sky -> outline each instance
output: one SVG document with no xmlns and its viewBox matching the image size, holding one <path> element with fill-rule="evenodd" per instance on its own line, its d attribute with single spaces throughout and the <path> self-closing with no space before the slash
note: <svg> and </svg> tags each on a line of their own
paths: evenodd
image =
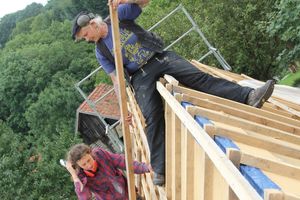
<svg viewBox="0 0 300 200">
<path fill-rule="evenodd" d="M 16 12 L 17 11 L 24 9 L 27 5 L 29 5 L 34 2 L 43 4 L 44 5 L 46 4 L 48 0 L 0 0 L 0 18 L 7 14 Z"/>
</svg>

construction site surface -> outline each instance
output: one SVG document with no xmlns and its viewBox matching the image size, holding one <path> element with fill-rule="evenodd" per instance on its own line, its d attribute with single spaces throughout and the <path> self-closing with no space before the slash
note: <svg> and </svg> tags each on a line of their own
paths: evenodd
<svg viewBox="0 0 300 200">
<path fill-rule="evenodd" d="M 145 199 L 198 199 L 209 200 L 242 199 L 240 200 L 253 199 L 295 200 L 300 198 L 300 104 L 299 89 L 279 86 L 275 86 L 274 92 L 270 100 L 260 109 L 190 89 L 183 86 L 172 77 L 167 75 L 157 83 L 157 88 L 165 103 L 166 135 L 166 183 L 164 187 L 158 187 L 153 185 L 150 174 L 136 175 L 136 184 Z M 150 153 L 147 144 L 144 121 L 130 89 L 126 88 L 129 98 L 128 106 L 134 117 L 134 126 L 131 130 L 132 135 L 134 158 L 148 163 Z M 210 67 L 195 61 L 191 61 L 195 66 L 214 76 L 224 78 L 231 81 L 244 84 L 248 81 L 253 84 L 254 80 L 249 77 Z"/>
</svg>

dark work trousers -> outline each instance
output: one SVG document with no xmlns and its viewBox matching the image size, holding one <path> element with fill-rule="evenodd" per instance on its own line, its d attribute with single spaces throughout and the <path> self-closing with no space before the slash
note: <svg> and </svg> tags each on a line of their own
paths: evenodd
<svg viewBox="0 0 300 200">
<path fill-rule="evenodd" d="M 160 54 L 157 54 L 153 57 L 140 69 L 132 75 L 131 82 L 135 91 L 135 97 L 146 121 L 146 131 L 151 157 L 151 164 L 154 171 L 159 174 L 165 174 L 165 123 L 163 106 L 161 97 L 159 93 L 156 89 L 156 81 L 165 74 L 169 74 L 179 81 L 182 84 L 193 89 L 203 92 L 221 97 L 243 103 L 246 102 L 248 95 L 252 88 L 247 87 L 243 87 L 237 84 L 231 82 L 224 79 L 216 78 L 199 70 L 189 62 L 179 56 L 175 52 L 167 51 Z"/>
</svg>

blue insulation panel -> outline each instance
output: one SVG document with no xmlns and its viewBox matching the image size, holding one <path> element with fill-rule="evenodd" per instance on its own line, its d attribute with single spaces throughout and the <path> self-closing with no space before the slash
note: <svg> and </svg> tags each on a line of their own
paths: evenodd
<svg viewBox="0 0 300 200">
<path fill-rule="evenodd" d="M 264 195 L 264 189 L 274 189 L 281 190 L 281 188 L 277 185 L 264 174 L 260 169 L 253 167 L 245 165 L 240 165 L 240 171 L 243 175 L 249 182 L 259 194 L 262 198 Z"/>
<path fill-rule="evenodd" d="M 241 165 L 240 166 L 240 171 L 242 175 L 246 178 L 253 187 L 259 194 L 262 198 L 264 195 L 264 189 L 276 189 L 280 190 L 282 189 L 271 180 L 259 169 L 251 166 Z M 224 153 L 226 152 L 226 148 L 234 148 L 240 150 L 238 146 L 230 139 L 225 137 L 218 136 L 214 136 L 214 140 Z M 200 126 L 202 127 L 206 124 L 212 124 L 212 122 L 208 119 L 204 117 L 198 115 L 194 117 L 196 118 L 195 119 Z M 187 102 L 182 102 L 182 104 L 185 108 L 186 105 L 193 105 Z"/>
<path fill-rule="evenodd" d="M 205 124 L 213 124 L 208 118 L 202 117 L 198 115 L 196 115 L 195 118 L 196 122 L 203 128 Z"/>
<path fill-rule="evenodd" d="M 194 105 L 188 102 L 183 101 L 182 100 L 181 104 L 185 109 L 187 106 L 191 106 Z"/>
<path fill-rule="evenodd" d="M 233 148 L 239 150 L 240 150 L 238 146 L 230 139 L 225 137 L 219 136 L 215 136 L 214 139 L 215 143 L 219 146 L 224 153 L 226 153 L 226 148 Z"/>
</svg>

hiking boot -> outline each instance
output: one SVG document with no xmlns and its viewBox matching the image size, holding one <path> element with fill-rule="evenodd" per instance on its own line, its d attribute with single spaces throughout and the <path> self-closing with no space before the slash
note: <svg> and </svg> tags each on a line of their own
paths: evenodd
<svg viewBox="0 0 300 200">
<path fill-rule="evenodd" d="M 165 175 L 159 174 L 158 174 L 154 172 L 153 183 L 154 185 L 158 185 L 161 186 L 165 184 Z"/>
<path fill-rule="evenodd" d="M 274 88 L 275 81 L 271 80 L 268 80 L 264 85 L 256 89 L 254 89 L 250 92 L 248 96 L 247 103 L 249 105 L 257 108 L 261 108 L 265 101 L 266 101 L 269 99 L 273 92 Z"/>
</svg>

